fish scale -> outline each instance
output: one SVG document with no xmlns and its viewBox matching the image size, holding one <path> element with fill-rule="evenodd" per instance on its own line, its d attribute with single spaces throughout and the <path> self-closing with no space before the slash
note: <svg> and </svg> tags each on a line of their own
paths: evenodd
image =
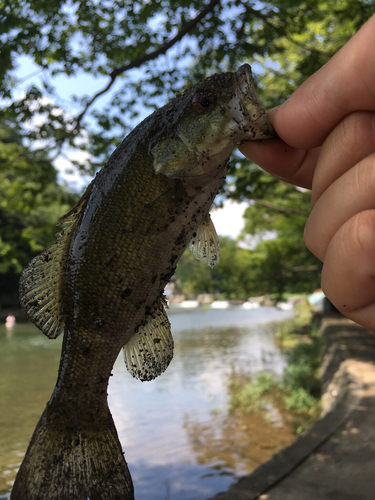
<svg viewBox="0 0 375 500">
<path fill-rule="evenodd" d="M 35 258 L 23 272 L 20 284 L 20 301 L 31 319 L 49 338 L 55 338 L 64 329 L 61 360 L 56 387 L 34 432 L 11 493 L 11 500 L 117 500 L 133 500 L 134 494 L 132 482 L 107 402 L 107 387 L 113 364 L 123 346 L 125 365 L 133 376 L 143 381 L 153 379 L 166 369 L 173 356 L 173 343 L 163 292 L 188 244 L 193 254 L 204 263 L 214 267 L 219 261 L 219 244 L 209 213 L 212 203 L 226 176 L 229 156 L 236 143 L 273 137 L 274 132 L 253 88 L 250 66 L 244 64 L 237 72 L 214 75 L 188 89 L 145 120 L 122 142 L 89 186 L 80 201 L 61 221 L 62 229 L 56 242 Z"/>
</svg>

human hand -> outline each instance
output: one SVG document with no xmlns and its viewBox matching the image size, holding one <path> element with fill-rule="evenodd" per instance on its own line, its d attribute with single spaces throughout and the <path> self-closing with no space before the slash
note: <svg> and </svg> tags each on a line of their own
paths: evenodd
<svg viewBox="0 0 375 500">
<path fill-rule="evenodd" d="M 281 179 L 292 184 L 312 189 L 312 210 L 305 227 L 305 242 L 309 249 L 324 263 L 322 273 L 322 288 L 329 299 L 344 315 L 375 332 L 375 51 L 375 16 L 373 16 L 329 62 L 303 83 L 285 103 L 269 112 L 271 121 L 281 139 L 247 143 L 239 147 L 241 152 L 264 169 Z"/>
</svg>

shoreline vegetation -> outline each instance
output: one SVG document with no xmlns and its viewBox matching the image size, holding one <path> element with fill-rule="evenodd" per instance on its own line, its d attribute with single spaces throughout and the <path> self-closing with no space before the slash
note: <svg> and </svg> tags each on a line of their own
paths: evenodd
<svg viewBox="0 0 375 500">
<path fill-rule="evenodd" d="M 286 354 L 288 365 L 281 376 L 276 378 L 267 372 L 260 372 L 252 376 L 245 373 L 233 374 L 228 386 L 230 397 L 229 411 L 233 414 L 262 414 L 264 418 L 280 426 L 285 425 L 293 428 L 297 435 L 309 428 L 317 421 L 321 412 L 321 406 L 320 399 L 322 386 L 320 377 L 321 357 L 321 342 L 318 328 L 312 324 L 313 310 L 306 300 L 296 303 L 294 317 L 280 323 L 276 337 L 276 341 L 282 351 Z"/>
</svg>

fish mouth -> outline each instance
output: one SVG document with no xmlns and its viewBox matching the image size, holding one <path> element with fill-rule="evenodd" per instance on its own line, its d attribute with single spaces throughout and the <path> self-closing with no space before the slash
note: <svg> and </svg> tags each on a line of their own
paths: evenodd
<svg viewBox="0 0 375 500">
<path fill-rule="evenodd" d="M 246 94 L 250 93 L 253 88 L 253 83 L 251 67 L 249 64 L 245 64 L 241 66 L 240 67 L 236 73 L 237 84 L 242 93 Z M 256 94 L 255 96 L 256 100 L 258 100 Z"/>
<path fill-rule="evenodd" d="M 249 64 L 244 64 L 236 71 L 237 87 L 237 94 L 243 106 L 242 111 L 249 121 L 254 122 L 262 115 L 266 114 L 266 110 L 261 103 L 256 93 L 253 81 L 251 67 Z"/>
<path fill-rule="evenodd" d="M 257 126 L 259 132 L 253 138 L 253 140 L 278 137 L 276 133 L 269 121 L 268 116 L 264 107 L 257 96 L 253 81 L 251 67 L 249 64 L 244 64 L 235 72 L 237 83 L 237 94 L 240 104 L 241 111 L 247 125 Z"/>
</svg>

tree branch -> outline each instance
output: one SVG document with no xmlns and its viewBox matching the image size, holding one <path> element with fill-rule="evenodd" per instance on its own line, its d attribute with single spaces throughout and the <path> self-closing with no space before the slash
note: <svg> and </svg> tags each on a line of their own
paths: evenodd
<svg viewBox="0 0 375 500">
<path fill-rule="evenodd" d="M 259 18 L 272 29 L 280 35 L 280 37 L 285 37 L 291 42 L 302 49 L 306 52 L 309 50 L 314 50 L 319 53 L 324 55 L 328 55 L 328 53 L 316 48 L 311 48 L 307 47 L 305 43 L 302 43 L 295 39 L 292 35 L 288 33 L 286 29 L 282 27 L 276 26 L 271 22 L 268 15 L 260 11 L 255 9 L 243 1 L 240 1 L 241 5 L 245 8 L 247 12 L 249 12 L 253 15 L 255 19 Z M 273 10 L 272 14 L 276 14 Z"/>
<path fill-rule="evenodd" d="M 174 45 L 178 42 L 188 33 L 193 29 L 219 4 L 221 0 L 211 0 L 200 12 L 195 18 L 187 22 L 173 38 L 161 46 L 159 48 L 132 61 L 127 64 L 115 69 L 109 74 L 110 80 L 106 87 L 94 95 L 86 104 L 83 110 L 77 118 L 75 129 L 77 128 L 80 122 L 90 106 L 102 95 L 110 89 L 119 75 L 132 69 L 139 67 L 145 63 L 153 60 L 165 53 Z"/>
<path fill-rule="evenodd" d="M 273 210 L 279 213 L 296 215 L 297 216 L 307 217 L 309 215 L 294 209 L 287 207 L 282 207 L 266 201 L 258 199 L 252 198 L 251 199 L 252 201 L 260 205 L 264 206 Z"/>
</svg>

